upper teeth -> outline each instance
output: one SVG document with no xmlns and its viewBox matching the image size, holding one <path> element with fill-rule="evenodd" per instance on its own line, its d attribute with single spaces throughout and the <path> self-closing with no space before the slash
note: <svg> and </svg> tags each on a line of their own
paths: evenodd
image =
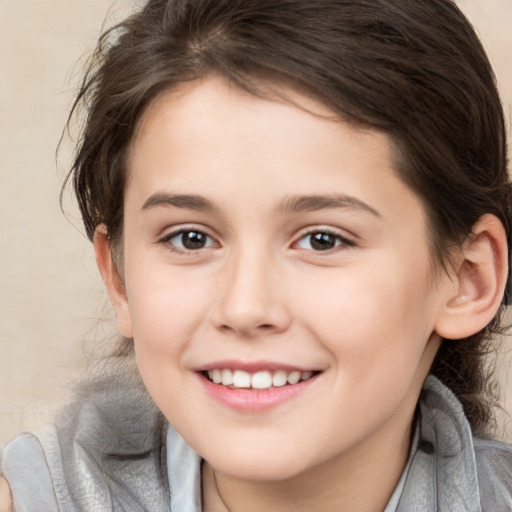
<svg viewBox="0 0 512 512">
<path fill-rule="evenodd" d="M 302 372 L 298 371 L 288 371 L 282 370 L 272 371 L 259 371 L 255 373 L 251 373 L 241 370 L 218 369 L 208 371 L 209 379 L 215 383 L 236 388 L 243 388 L 266 389 L 273 387 L 280 387 L 289 384 L 296 384 L 300 381 L 312 378 L 313 372 L 309 371 Z"/>
</svg>

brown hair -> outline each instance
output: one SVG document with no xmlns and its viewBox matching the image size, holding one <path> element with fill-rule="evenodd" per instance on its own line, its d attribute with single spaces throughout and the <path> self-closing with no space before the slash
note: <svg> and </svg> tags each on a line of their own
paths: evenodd
<svg viewBox="0 0 512 512">
<path fill-rule="evenodd" d="M 123 225 L 123 192 L 126 178 L 125 157 L 136 126 L 147 105 L 162 91 L 215 72 L 254 94 L 262 93 L 257 83 L 285 81 L 311 93 L 344 119 L 389 133 L 397 148 L 398 174 L 423 201 L 429 220 L 433 259 L 445 265 L 451 246 L 461 243 L 484 213 L 495 214 L 504 225 L 510 246 L 511 235 L 510 186 L 507 171 L 505 123 L 493 72 L 484 51 L 473 29 L 452 0 L 150 0 L 140 12 L 103 34 L 74 106 L 85 106 L 86 118 L 71 174 L 87 234 L 92 239 L 96 226 L 105 223 L 113 247 L 121 240 Z M 431 370 L 459 397 L 475 433 L 483 434 L 492 419 L 491 373 L 484 366 L 491 334 L 499 330 L 501 309 L 487 328 L 465 340 L 444 340 Z"/>
</svg>

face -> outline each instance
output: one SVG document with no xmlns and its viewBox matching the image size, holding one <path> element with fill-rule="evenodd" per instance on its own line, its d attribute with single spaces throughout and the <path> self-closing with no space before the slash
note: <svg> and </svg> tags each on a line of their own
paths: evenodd
<svg viewBox="0 0 512 512">
<path fill-rule="evenodd" d="M 445 303 L 450 280 L 441 274 L 434 280 L 424 212 L 418 200 L 394 172 L 391 143 L 384 134 L 358 129 L 337 119 L 323 106 L 290 90 L 287 95 L 302 106 L 253 97 L 218 78 L 209 78 L 163 95 L 149 106 L 135 135 L 128 161 L 129 178 L 125 195 L 123 292 L 114 300 L 121 332 L 134 340 L 138 365 L 145 384 L 160 409 L 190 445 L 220 472 L 255 479 L 282 479 L 374 449 L 400 432 L 407 436 L 418 394 L 439 343 L 435 326 Z"/>
</svg>

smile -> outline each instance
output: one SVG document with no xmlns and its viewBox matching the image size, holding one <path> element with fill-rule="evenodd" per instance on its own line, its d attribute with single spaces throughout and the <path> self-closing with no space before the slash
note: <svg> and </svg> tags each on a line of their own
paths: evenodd
<svg viewBox="0 0 512 512">
<path fill-rule="evenodd" d="M 196 371 L 204 388 L 208 395 L 218 402 L 232 410 L 242 413 L 260 413 L 295 399 L 305 393 L 311 388 L 315 388 L 323 371 L 310 369 L 276 367 L 271 363 L 267 365 L 262 362 L 254 363 L 226 362 L 201 368 Z"/>
<path fill-rule="evenodd" d="M 252 373 L 243 370 L 221 369 L 214 369 L 204 372 L 208 380 L 212 383 L 228 387 L 232 389 L 248 389 L 261 390 L 293 385 L 310 379 L 314 376 L 316 372 L 310 371 L 299 371 L 295 370 L 291 371 L 282 370 L 268 371 L 259 371 Z"/>
</svg>

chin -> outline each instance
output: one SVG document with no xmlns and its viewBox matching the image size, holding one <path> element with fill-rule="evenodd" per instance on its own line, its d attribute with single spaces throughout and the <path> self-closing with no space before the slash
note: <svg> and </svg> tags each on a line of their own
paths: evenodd
<svg viewBox="0 0 512 512">
<path fill-rule="evenodd" d="M 235 461 L 231 460 L 226 464 L 221 466 L 210 463 L 214 469 L 220 473 L 227 475 L 235 479 L 239 479 L 247 481 L 272 482 L 286 481 L 295 477 L 302 472 L 297 468 L 293 468 L 288 464 L 275 464 L 270 461 L 246 463 L 237 464 Z"/>
<path fill-rule="evenodd" d="M 204 457 L 215 470 L 233 478 L 254 481 L 284 481 L 295 477 L 306 470 L 309 466 L 306 461 L 303 450 L 294 448 L 291 452 L 273 447 L 268 447 L 263 449 L 261 445 L 254 444 L 251 448 L 239 449 L 232 447 L 221 452 L 209 450 L 208 454 Z"/>
</svg>

